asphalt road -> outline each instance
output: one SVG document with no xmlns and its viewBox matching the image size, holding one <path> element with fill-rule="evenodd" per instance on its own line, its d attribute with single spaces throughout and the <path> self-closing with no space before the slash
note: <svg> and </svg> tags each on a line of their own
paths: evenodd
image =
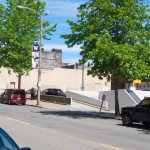
<svg viewBox="0 0 150 150">
<path fill-rule="evenodd" d="M 139 124 L 134 124 L 133 127 L 128 127 L 122 126 L 121 120 L 110 119 L 106 118 L 101 118 L 98 113 L 92 112 L 79 111 L 71 110 L 60 110 L 40 108 L 35 107 L 31 106 L 22 106 L 14 105 L 0 104 L 0 126 L 3 128 L 13 137 L 20 147 L 28 146 L 32 148 L 32 150 L 149 150 L 150 132 L 150 128 L 145 128 Z"/>
</svg>

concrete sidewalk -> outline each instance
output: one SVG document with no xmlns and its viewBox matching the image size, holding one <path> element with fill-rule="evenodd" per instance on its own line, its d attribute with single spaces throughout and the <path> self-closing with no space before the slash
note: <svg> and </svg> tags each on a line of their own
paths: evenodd
<svg viewBox="0 0 150 150">
<path fill-rule="evenodd" d="M 72 101 L 72 104 L 71 105 L 67 105 L 52 103 L 48 102 L 40 101 L 40 105 L 39 107 L 43 108 L 47 108 L 52 110 L 61 111 L 76 111 L 80 112 L 84 113 L 83 112 L 89 115 L 91 115 L 97 117 L 111 118 L 113 119 L 115 118 L 114 111 L 108 110 L 106 110 L 102 109 L 100 113 L 100 111 L 99 108 L 96 108 L 85 105 Z M 37 100 L 33 100 L 27 99 L 26 105 L 33 106 L 35 106 L 33 107 L 37 106 Z"/>
<path fill-rule="evenodd" d="M 40 101 L 40 106 L 37 107 L 39 107 L 52 109 L 61 110 L 70 109 L 70 105 L 66 105 L 53 103 L 48 102 Z M 33 106 L 37 106 L 37 100 L 33 100 L 27 99 L 26 104 L 27 105 Z"/>
</svg>

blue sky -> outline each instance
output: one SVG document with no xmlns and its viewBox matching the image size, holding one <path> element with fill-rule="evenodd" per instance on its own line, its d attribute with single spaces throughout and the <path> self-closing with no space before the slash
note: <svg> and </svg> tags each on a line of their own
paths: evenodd
<svg viewBox="0 0 150 150">
<path fill-rule="evenodd" d="M 45 20 L 47 20 L 51 22 L 51 25 L 53 25 L 56 23 L 57 23 L 57 27 L 56 32 L 53 33 L 52 38 L 50 41 L 43 41 L 43 46 L 45 50 L 50 51 L 54 48 L 58 49 L 62 49 L 62 56 L 63 54 L 62 61 L 64 62 L 72 64 L 76 63 L 82 57 L 79 55 L 80 51 L 80 46 L 75 46 L 72 48 L 67 48 L 67 46 L 65 44 L 64 39 L 61 39 L 60 36 L 62 34 L 66 34 L 71 33 L 71 32 L 67 23 L 66 22 L 67 19 L 75 21 L 76 20 L 77 8 L 83 3 L 87 2 L 89 0 L 41 0 L 46 2 L 46 5 L 45 12 L 49 11 L 49 15 L 42 18 Z M 149 5 L 150 7 L 150 0 L 144 0 L 144 3 Z M 0 3 L 5 4 L 6 0 L 0 0 Z"/>
<path fill-rule="evenodd" d="M 78 60 L 82 57 L 79 54 L 80 50 L 80 46 L 75 46 L 72 48 L 67 48 L 67 47 L 64 40 L 60 38 L 60 35 L 63 34 L 71 33 L 70 29 L 67 23 L 66 24 L 66 20 L 76 20 L 77 8 L 78 7 L 83 3 L 87 2 L 89 0 L 42 0 L 46 2 L 46 7 L 45 11 L 49 11 L 49 15 L 44 17 L 44 19 L 48 20 L 53 24 L 57 23 L 57 27 L 56 32 L 54 32 L 51 40 L 49 41 L 43 41 L 45 50 L 51 50 L 52 48 L 61 49 L 62 49 L 63 61 L 64 62 L 72 64 L 79 61 Z"/>
</svg>

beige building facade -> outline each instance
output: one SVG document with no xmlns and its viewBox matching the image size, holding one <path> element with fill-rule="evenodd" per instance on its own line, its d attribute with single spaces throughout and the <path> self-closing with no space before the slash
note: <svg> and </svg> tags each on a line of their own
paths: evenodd
<svg viewBox="0 0 150 150">
<path fill-rule="evenodd" d="M 84 90 L 89 91 L 101 91 L 110 90 L 111 88 L 111 82 L 109 82 L 105 79 L 101 80 L 96 77 L 93 77 L 89 75 L 87 75 L 87 69 L 84 69 L 84 77 L 83 74 L 82 69 L 75 69 L 57 68 L 52 69 L 54 70 L 46 69 L 42 69 L 41 80 L 41 90 L 43 90 L 47 88 L 59 88 L 63 90 L 65 92 L 68 90 L 81 90 L 82 84 L 84 88 Z M 0 89 L 11 88 L 17 88 L 18 86 L 18 79 L 17 74 L 16 74 L 11 71 L 11 74 L 8 73 L 8 69 L 6 68 L 0 68 Z M 37 88 L 38 74 L 38 69 L 34 69 L 32 70 L 31 70 L 28 76 L 22 76 L 21 81 L 21 88 L 27 90 L 33 87 Z"/>
</svg>

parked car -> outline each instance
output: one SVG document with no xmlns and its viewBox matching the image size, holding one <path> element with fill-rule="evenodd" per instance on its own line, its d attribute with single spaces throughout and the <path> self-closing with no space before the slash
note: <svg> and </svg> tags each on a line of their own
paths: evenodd
<svg viewBox="0 0 150 150">
<path fill-rule="evenodd" d="M 1 103 L 8 103 L 9 105 L 12 104 L 20 104 L 25 105 L 26 103 L 26 97 L 25 90 L 23 89 L 5 89 L 5 91 L 1 94 L 0 99 Z"/>
<path fill-rule="evenodd" d="M 133 124 L 133 122 L 141 122 L 143 125 L 148 126 L 150 125 L 150 98 L 146 98 L 142 100 L 138 105 L 130 107 L 124 107 L 121 109 L 121 113 L 122 121 L 123 125 L 129 126 Z"/>
<path fill-rule="evenodd" d="M 22 148 L 20 149 L 19 147 L 11 137 L 1 128 L 0 129 L 0 150 L 31 150 L 31 148 L 27 147 Z"/>
<path fill-rule="evenodd" d="M 60 89 L 52 89 L 51 88 L 43 90 L 42 94 L 44 95 L 48 95 L 61 96 L 66 97 L 66 94 Z"/>
</svg>

